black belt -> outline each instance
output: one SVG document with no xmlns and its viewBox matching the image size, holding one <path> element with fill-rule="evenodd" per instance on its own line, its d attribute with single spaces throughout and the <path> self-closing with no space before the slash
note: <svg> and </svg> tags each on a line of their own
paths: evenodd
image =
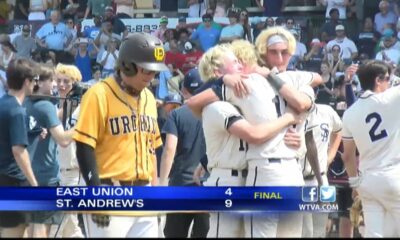
<svg viewBox="0 0 400 240">
<path fill-rule="evenodd" d="M 244 170 L 231 170 L 231 176 L 239 176 L 239 171 L 241 172 L 241 176 L 243 177 L 247 177 L 248 173 L 248 170 L 246 169 L 242 169 Z"/>
<path fill-rule="evenodd" d="M 268 159 L 269 163 L 280 163 L 283 161 L 279 158 L 268 158 L 267 161 Z"/>
<path fill-rule="evenodd" d="M 79 170 L 79 168 L 67 168 L 65 169 L 60 169 L 60 173 L 62 171 L 66 171 L 66 172 L 75 170 Z"/>
<path fill-rule="evenodd" d="M 303 179 L 306 180 L 310 180 L 314 179 L 315 175 L 306 175 L 308 176 L 304 176 Z M 321 176 L 325 175 L 325 172 L 321 172 Z"/>
<path fill-rule="evenodd" d="M 151 182 L 148 180 L 135 180 L 127 181 L 115 180 L 118 181 L 121 186 L 145 186 L 149 184 Z M 113 186 L 115 185 L 113 181 L 109 178 L 107 179 L 102 179 L 100 180 L 101 184 L 109 185 Z"/>
</svg>

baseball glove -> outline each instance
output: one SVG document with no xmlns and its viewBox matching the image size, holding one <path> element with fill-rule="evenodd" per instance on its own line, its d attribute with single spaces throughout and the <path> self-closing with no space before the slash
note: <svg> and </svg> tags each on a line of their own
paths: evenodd
<svg viewBox="0 0 400 240">
<path fill-rule="evenodd" d="M 353 226 L 357 228 L 363 220 L 362 213 L 362 207 L 361 200 L 358 195 L 354 200 L 352 205 L 350 209 L 350 219 Z"/>
</svg>

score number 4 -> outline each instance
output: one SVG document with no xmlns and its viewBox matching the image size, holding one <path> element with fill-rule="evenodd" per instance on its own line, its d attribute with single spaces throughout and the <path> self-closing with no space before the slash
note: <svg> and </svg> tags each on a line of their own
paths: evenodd
<svg viewBox="0 0 400 240">
<path fill-rule="evenodd" d="M 226 199 L 225 202 L 225 207 L 227 208 L 231 208 L 233 203 L 231 199 Z M 231 196 L 233 193 L 232 194 L 232 190 L 233 189 L 229 188 L 225 191 L 225 195 Z"/>
</svg>

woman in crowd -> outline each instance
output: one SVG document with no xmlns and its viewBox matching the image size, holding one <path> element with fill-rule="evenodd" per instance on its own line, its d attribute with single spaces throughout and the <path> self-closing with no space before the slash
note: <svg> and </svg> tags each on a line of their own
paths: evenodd
<svg viewBox="0 0 400 240">
<path fill-rule="evenodd" d="M 243 37 L 244 39 L 250 41 L 248 42 L 252 42 L 251 25 L 250 27 L 249 20 L 249 16 L 247 10 L 242 10 L 240 13 L 240 23 L 243 27 L 244 31 L 244 35 Z"/>
</svg>

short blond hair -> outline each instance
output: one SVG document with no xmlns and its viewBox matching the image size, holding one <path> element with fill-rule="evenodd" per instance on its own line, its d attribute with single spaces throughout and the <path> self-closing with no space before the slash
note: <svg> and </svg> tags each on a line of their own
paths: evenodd
<svg viewBox="0 0 400 240">
<path fill-rule="evenodd" d="M 226 54 L 230 52 L 232 53 L 232 51 L 229 46 L 229 44 L 221 44 L 213 47 L 206 51 L 201 58 L 199 62 L 199 72 L 202 80 L 205 82 L 218 77 L 215 72 L 216 71 L 220 69 L 224 66 L 224 62 L 223 58 Z"/>
<path fill-rule="evenodd" d="M 254 45 L 249 42 L 250 41 L 239 39 L 241 40 L 235 40 L 230 44 L 230 48 L 238 59 L 243 65 L 249 66 L 253 66 L 257 64 L 259 59 L 258 54 Z"/>
<path fill-rule="evenodd" d="M 275 35 L 279 35 L 288 41 L 288 54 L 293 55 L 296 49 L 296 41 L 292 33 L 291 33 L 287 30 L 285 28 L 281 27 L 277 26 L 279 27 L 272 27 L 262 31 L 257 38 L 255 42 L 255 44 L 257 51 L 260 56 L 262 61 L 266 64 L 265 61 L 268 49 L 267 43 L 270 38 L 271 37 Z"/>
<path fill-rule="evenodd" d="M 76 66 L 72 65 L 69 65 L 58 63 L 55 69 L 55 73 L 58 74 L 62 74 L 68 76 L 68 77 L 75 82 L 80 81 L 82 80 L 82 76 L 80 71 Z"/>
</svg>

